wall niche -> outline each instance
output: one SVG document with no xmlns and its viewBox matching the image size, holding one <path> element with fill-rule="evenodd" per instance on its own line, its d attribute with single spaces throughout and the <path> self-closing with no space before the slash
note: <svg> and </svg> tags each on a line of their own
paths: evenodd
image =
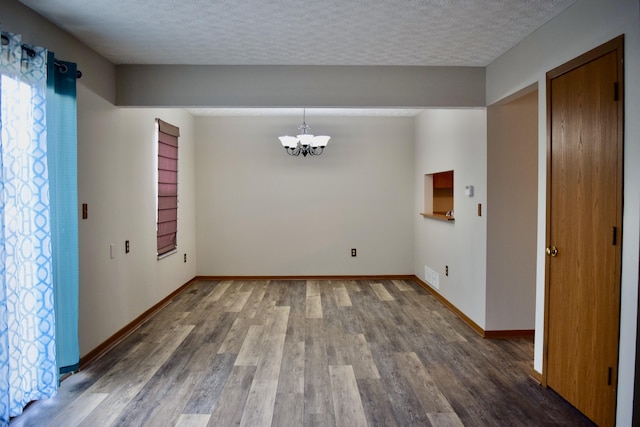
<svg viewBox="0 0 640 427">
<path fill-rule="evenodd" d="M 454 199 L 453 195 L 454 181 L 454 170 L 449 170 L 430 174 L 425 174 L 424 179 L 424 211 L 420 214 L 426 217 L 449 221 L 455 221 L 454 210 Z"/>
</svg>

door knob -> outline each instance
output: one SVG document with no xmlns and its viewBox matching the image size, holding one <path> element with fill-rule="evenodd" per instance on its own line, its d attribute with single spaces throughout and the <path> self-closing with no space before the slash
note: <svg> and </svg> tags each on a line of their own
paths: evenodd
<svg viewBox="0 0 640 427">
<path fill-rule="evenodd" d="M 546 254 L 549 256 L 556 257 L 558 254 L 558 250 L 555 246 L 551 246 L 546 248 Z"/>
</svg>

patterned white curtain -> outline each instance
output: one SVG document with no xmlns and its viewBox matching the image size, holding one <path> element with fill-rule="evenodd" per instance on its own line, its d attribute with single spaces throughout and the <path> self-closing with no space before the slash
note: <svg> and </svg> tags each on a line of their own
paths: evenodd
<svg viewBox="0 0 640 427">
<path fill-rule="evenodd" d="M 20 35 L 3 33 L 0 60 L 0 111 L 0 300 L 0 425 L 7 424 L 12 416 L 20 415 L 25 405 L 31 401 L 49 397 L 56 393 L 58 379 L 56 365 L 54 298 L 51 247 L 49 191 L 47 157 L 45 100 L 47 85 L 47 53 L 45 48 L 23 46 Z"/>
</svg>

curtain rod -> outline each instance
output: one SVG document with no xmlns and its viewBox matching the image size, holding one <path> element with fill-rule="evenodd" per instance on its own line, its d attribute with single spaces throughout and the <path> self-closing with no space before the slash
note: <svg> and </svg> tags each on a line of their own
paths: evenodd
<svg viewBox="0 0 640 427">
<path fill-rule="evenodd" d="M 22 44 L 21 47 L 27 54 L 31 58 L 36 56 L 35 50 L 26 44 Z M 60 72 L 65 73 L 68 71 L 68 67 L 65 65 L 55 61 L 54 64 L 59 70 Z M 1 38 L 2 45 L 9 45 L 9 37 L 2 33 Z M 76 72 L 76 78 L 79 79 L 82 77 L 82 73 L 79 69 Z"/>
</svg>

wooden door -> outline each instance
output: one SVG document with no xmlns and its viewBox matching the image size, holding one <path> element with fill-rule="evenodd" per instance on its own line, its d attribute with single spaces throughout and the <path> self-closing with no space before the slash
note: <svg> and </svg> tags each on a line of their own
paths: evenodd
<svg viewBox="0 0 640 427">
<path fill-rule="evenodd" d="M 620 304 L 622 179 L 622 36 L 549 73 L 547 77 L 549 142 L 548 151 L 547 250 L 545 346 L 546 350 L 545 371 L 546 383 L 586 415 L 601 426 L 613 426 L 615 422 Z"/>
</svg>

